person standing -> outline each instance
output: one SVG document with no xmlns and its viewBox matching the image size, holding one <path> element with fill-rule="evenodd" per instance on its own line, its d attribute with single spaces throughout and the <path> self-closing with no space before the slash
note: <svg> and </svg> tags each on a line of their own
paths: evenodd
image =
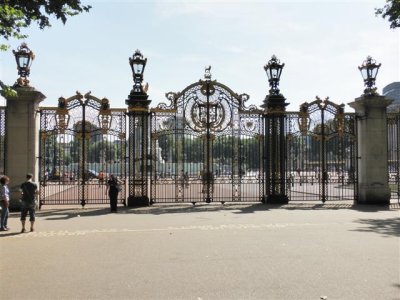
<svg viewBox="0 0 400 300">
<path fill-rule="evenodd" d="M 101 170 L 98 175 L 98 183 L 100 186 L 103 185 L 104 181 L 104 172 Z"/>
<path fill-rule="evenodd" d="M 112 174 L 110 174 L 109 179 L 107 183 L 107 188 L 106 195 L 107 193 L 110 199 L 110 206 L 111 212 L 117 212 L 117 204 L 118 194 L 121 190 L 121 188 L 118 180 L 117 177 Z"/>
<path fill-rule="evenodd" d="M 34 231 L 35 215 L 36 197 L 38 193 L 38 188 L 37 184 L 32 181 L 33 175 L 28 173 L 26 176 L 26 182 L 22 183 L 20 187 L 21 192 L 22 196 L 21 201 L 21 218 L 20 218 L 22 226 L 21 233 L 26 232 L 25 225 L 26 217 L 29 211 L 30 223 L 31 223 L 30 230 L 32 232 Z"/>
<path fill-rule="evenodd" d="M 8 217 L 9 211 L 9 199 L 10 201 L 9 195 L 8 182 L 9 184 L 10 180 L 7 176 L 2 176 L 0 179 L 0 195 L 1 209 L 2 209 L 0 217 L 0 231 L 8 231 L 9 229 L 7 226 Z"/>
</svg>

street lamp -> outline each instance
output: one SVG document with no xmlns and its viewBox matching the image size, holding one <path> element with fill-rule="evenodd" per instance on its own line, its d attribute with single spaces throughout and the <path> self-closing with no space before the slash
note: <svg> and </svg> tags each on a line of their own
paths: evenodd
<svg viewBox="0 0 400 300">
<path fill-rule="evenodd" d="M 281 74 L 283 68 L 285 64 L 283 63 L 281 64 L 279 59 L 274 55 L 272 57 L 264 67 L 265 72 L 266 71 L 271 89 L 270 89 L 269 93 L 272 95 L 279 95 L 280 90 L 278 89 Z"/>
<path fill-rule="evenodd" d="M 376 64 L 376 60 L 375 60 L 370 56 L 368 56 L 361 66 L 357 67 L 360 71 L 364 81 L 364 86 L 365 84 L 366 88 L 364 91 L 364 95 L 375 95 L 377 94 L 375 84 L 377 74 L 381 64 Z"/>
<path fill-rule="evenodd" d="M 23 43 L 18 47 L 17 51 L 13 50 L 14 55 L 16 60 L 19 78 L 17 80 L 16 84 L 20 86 L 29 86 L 29 80 L 26 78 L 29 76 L 30 72 L 30 67 L 35 56 L 33 52 L 29 49 L 26 43 Z"/>
<path fill-rule="evenodd" d="M 140 94 L 144 92 L 142 84 L 143 80 L 143 75 L 145 67 L 147 62 L 147 58 L 144 58 L 142 54 L 139 50 L 136 50 L 132 57 L 130 58 L 129 59 L 129 63 L 131 67 L 133 74 L 134 85 L 133 88 L 132 92 L 136 93 L 140 93 Z"/>
</svg>

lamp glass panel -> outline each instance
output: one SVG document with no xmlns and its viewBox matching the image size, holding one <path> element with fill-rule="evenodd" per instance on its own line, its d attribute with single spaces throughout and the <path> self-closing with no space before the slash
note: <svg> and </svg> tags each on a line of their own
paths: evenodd
<svg viewBox="0 0 400 300">
<path fill-rule="evenodd" d="M 268 68 L 266 68 L 266 72 L 268 79 L 271 79 L 272 77 L 271 70 L 268 66 Z"/>
<path fill-rule="evenodd" d="M 376 78 L 379 68 L 377 67 L 375 67 L 371 70 L 372 74 L 372 78 Z"/>
<path fill-rule="evenodd" d="M 133 65 L 134 73 L 138 75 L 142 74 L 143 70 L 143 64 L 136 62 Z"/>
<path fill-rule="evenodd" d="M 279 78 L 278 77 L 279 72 L 277 68 L 271 68 L 271 77 L 275 79 L 275 78 Z"/>
<path fill-rule="evenodd" d="M 366 68 L 362 68 L 360 71 L 362 76 L 364 80 L 368 78 L 368 72 Z"/>
<path fill-rule="evenodd" d="M 24 54 L 25 55 L 20 55 L 19 57 L 19 61 L 20 67 L 24 68 L 28 67 L 29 61 L 29 56 Z"/>
</svg>

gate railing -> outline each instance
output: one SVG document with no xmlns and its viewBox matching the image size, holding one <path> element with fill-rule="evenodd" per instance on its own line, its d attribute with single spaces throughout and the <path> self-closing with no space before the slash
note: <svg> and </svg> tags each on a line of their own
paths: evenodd
<svg viewBox="0 0 400 300">
<path fill-rule="evenodd" d="M 124 183 L 119 201 L 124 204 L 128 195 L 148 195 L 151 203 L 182 202 L 262 202 L 268 190 L 265 163 L 269 152 L 264 148 L 271 136 L 264 131 L 267 112 L 254 106 L 243 106 L 249 97 L 245 94 L 238 95 L 221 83 L 206 80 L 188 86 L 183 92 L 166 94 L 170 105 L 162 104 L 148 112 L 151 119 L 147 121 L 134 112 L 129 114 L 126 109 L 111 109 L 108 100 L 78 93 L 70 98 L 60 98 L 58 107 L 44 107 L 40 109 L 40 205 L 63 204 L 107 204 L 106 185 L 107 176 L 112 173 L 119 176 Z M 317 98 L 314 102 L 302 104 L 298 112 L 284 112 L 282 124 L 284 149 L 285 154 L 279 159 L 284 159 L 283 185 L 290 201 L 314 201 L 357 200 L 356 115 L 344 112 L 344 106 Z M 392 197 L 399 194 L 398 171 L 399 167 L 398 150 L 389 151 L 390 170 L 397 170 L 396 174 L 390 172 L 391 186 L 395 188 Z M 398 146 L 399 118 L 397 114 L 388 121 L 389 143 Z M 0 126 L 4 115 L 4 109 L 0 116 Z M 129 130 L 127 134 L 127 116 L 129 116 Z"/>
<path fill-rule="evenodd" d="M 67 204 L 79 204 L 83 206 L 87 204 L 109 204 L 106 185 L 109 173 L 120 177 L 122 190 L 119 194 L 119 201 L 125 204 L 126 152 L 126 109 L 111 109 L 107 99 L 98 99 L 88 93 L 84 95 L 78 93 L 70 98 L 60 98 L 58 107 L 46 107 L 40 108 L 40 149 L 39 154 L 40 205 Z"/>
<path fill-rule="evenodd" d="M 167 93 L 169 104 L 162 104 L 151 110 L 151 195 L 151 203 L 182 202 L 228 202 L 249 201 L 254 202 L 261 201 L 262 195 L 262 177 L 260 171 L 262 167 L 262 116 L 254 106 L 248 107 L 244 105 L 248 98 L 246 94 L 238 95 L 224 85 L 207 78 L 189 86 L 179 93 Z"/>
<path fill-rule="evenodd" d="M 388 169 L 389 187 L 391 190 L 391 199 L 395 199 L 400 200 L 400 111 L 397 113 L 389 113 L 387 118 L 388 124 Z"/>
<path fill-rule="evenodd" d="M 302 104 L 299 112 L 287 112 L 287 170 L 286 174 L 288 196 L 291 201 L 307 201 L 352 200 L 357 201 L 357 194 L 356 125 L 355 115 L 351 113 L 344 113 L 344 105 L 338 105 L 326 99 L 322 100 L 318 98 L 314 102 Z"/>
</svg>

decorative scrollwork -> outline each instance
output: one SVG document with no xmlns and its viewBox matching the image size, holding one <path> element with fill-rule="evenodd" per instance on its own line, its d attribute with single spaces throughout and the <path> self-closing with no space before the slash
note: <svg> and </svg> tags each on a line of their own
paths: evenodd
<svg viewBox="0 0 400 300">
<path fill-rule="evenodd" d="M 299 125 L 299 129 L 301 133 L 303 136 L 307 135 L 308 129 L 309 131 L 310 120 L 308 110 L 309 105 L 306 101 L 306 103 L 303 103 L 300 107 L 299 117 L 298 119 Z"/>
</svg>

